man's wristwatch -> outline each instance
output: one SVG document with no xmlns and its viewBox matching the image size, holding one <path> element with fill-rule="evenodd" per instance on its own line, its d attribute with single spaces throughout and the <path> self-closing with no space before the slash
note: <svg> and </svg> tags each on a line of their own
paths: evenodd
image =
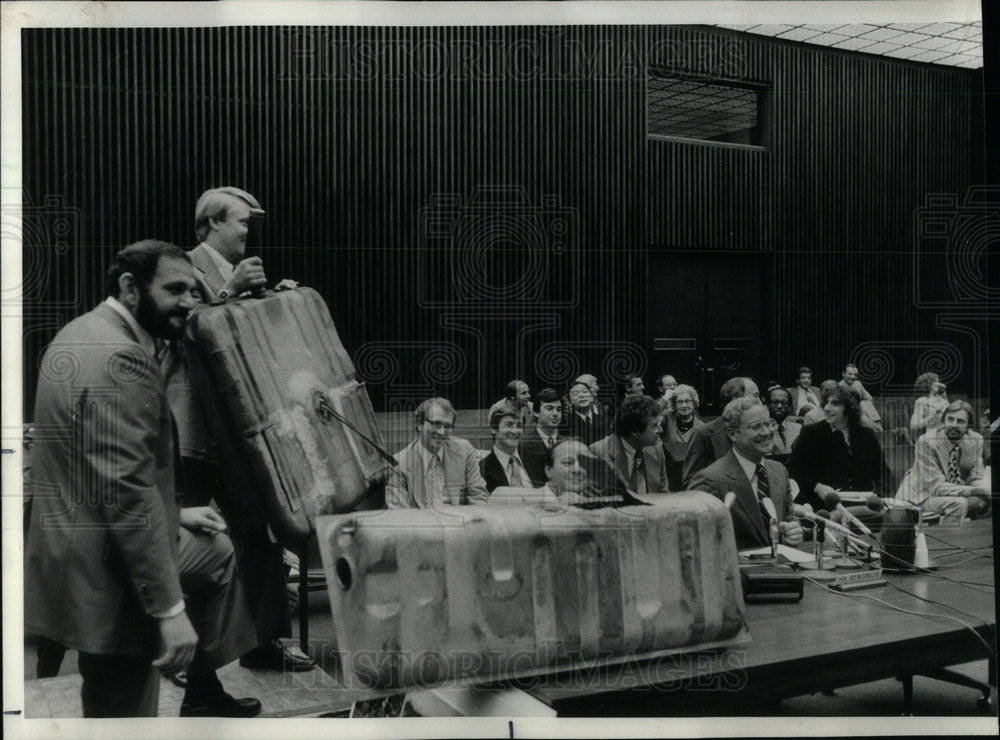
<svg viewBox="0 0 1000 740">
<path fill-rule="evenodd" d="M 231 293 L 224 288 L 219 291 L 218 295 L 218 299 L 222 302 L 226 302 L 231 297 Z"/>
</svg>

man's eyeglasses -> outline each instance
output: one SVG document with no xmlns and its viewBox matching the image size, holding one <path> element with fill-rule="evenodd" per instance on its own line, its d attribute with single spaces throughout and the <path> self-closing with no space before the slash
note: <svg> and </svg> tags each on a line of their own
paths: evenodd
<svg viewBox="0 0 1000 740">
<path fill-rule="evenodd" d="M 434 421 L 427 420 L 426 419 L 424 423 L 429 425 L 435 429 L 441 430 L 445 430 L 449 431 L 454 429 L 454 424 L 451 422 Z"/>
<path fill-rule="evenodd" d="M 772 419 L 755 422 L 747 427 L 747 428 L 753 432 L 760 432 L 765 430 L 774 431 L 778 426 L 776 421 Z"/>
</svg>

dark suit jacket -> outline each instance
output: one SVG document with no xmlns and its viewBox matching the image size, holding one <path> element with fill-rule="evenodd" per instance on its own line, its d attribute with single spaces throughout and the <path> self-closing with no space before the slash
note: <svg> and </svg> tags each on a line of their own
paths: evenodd
<svg viewBox="0 0 1000 740">
<path fill-rule="evenodd" d="M 689 446 L 684 460 L 683 479 L 685 488 L 690 488 L 690 483 L 694 475 L 725 455 L 731 448 L 731 442 L 725 431 L 722 416 L 693 430 Z"/>
<path fill-rule="evenodd" d="M 544 471 L 544 460 L 547 449 L 537 432 L 533 427 L 530 431 L 526 431 L 520 443 L 520 455 L 522 461 L 534 487 L 540 487 L 546 485 L 547 480 Z M 557 442 L 565 435 L 560 431 L 556 436 Z"/>
<path fill-rule="evenodd" d="M 608 435 L 610 431 L 609 423 L 607 414 L 592 414 L 590 423 L 585 422 L 575 411 L 571 411 L 566 421 L 567 427 L 567 436 L 576 437 L 580 439 L 588 446 Z"/>
<path fill-rule="evenodd" d="M 466 504 L 485 503 L 489 496 L 486 485 L 481 473 L 474 448 L 467 440 L 451 436 L 443 446 L 443 460 L 445 480 L 445 503 L 456 504 Z M 415 440 L 394 456 L 399 466 L 393 470 L 386 487 L 386 508 L 431 508 L 441 502 L 428 501 L 425 491 L 422 459 L 418 450 L 419 440 Z"/>
<path fill-rule="evenodd" d="M 728 491 L 736 493 L 736 501 L 730 511 L 734 527 L 737 548 L 742 549 L 768 546 L 769 535 L 758 506 L 756 493 L 751 487 L 750 482 L 736 457 L 734 452 L 730 451 L 717 461 L 697 473 L 688 486 L 689 489 L 708 492 L 723 500 Z M 763 459 L 763 464 L 768 477 L 770 493 L 779 521 L 789 521 L 793 519 L 791 498 L 789 494 L 788 473 L 784 466 L 773 460 Z"/>
<path fill-rule="evenodd" d="M 162 378 L 155 360 L 142 348 L 126 320 L 106 303 L 64 326 L 44 353 L 39 378 L 34 419 L 36 430 L 31 485 L 32 496 L 24 563 L 25 632 L 45 636 L 73 649 L 96 654 L 152 656 L 158 653 L 158 628 L 151 615 L 168 610 L 183 598 L 177 568 L 179 518 L 175 484 L 175 455 L 173 427 Z"/>
<path fill-rule="evenodd" d="M 623 482 L 629 487 L 631 472 L 628 465 L 628 457 L 619 435 L 612 434 L 590 446 L 591 451 L 608 462 L 614 469 Z M 669 491 L 666 474 L 665 460 L 662 449 L 659 443 L 642 448 L 646 482 L 647 493 L 660 493 Z"/>
<path fill-rule="evenodd" d="M 494 489 L 500 486 L 509 486 L 510 484 L 505 471 L 501 465 L 493 450 L 485 457 L 479 461 L 479 467 L 486 484 L 486 488 L 488 492 L 492 493 Z"/>
<path fill-rule="evenodd" d="M 891 496 L 895 491 L 891 474 L 886 465 L 877 437 L 871 429 L 865 426 L 858 426 L 850 429 L 851 441 L 849 449 L 845 444 L 842 435 L 834 433 L 832 426 L 825 420 L 802 428 L 788 462 L 788 468 L 791 476 L 800 485 L 802 503 L 811 503 L 815 509 L 829 509 L 814 491 L 816 483 L 824 483 L 836 489 L 852 491 L 873 491 L 878 494 Z"/>
</svg>

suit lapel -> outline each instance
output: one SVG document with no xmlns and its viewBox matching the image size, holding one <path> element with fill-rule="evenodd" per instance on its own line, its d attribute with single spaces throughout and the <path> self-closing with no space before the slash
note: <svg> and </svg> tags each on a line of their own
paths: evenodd
<svg viewBox="0 0 1000 740">
<path fill-rule="evenodd" d="M 750 483 L 734 454 L 731 450 L 727 455 L 728 467 L 727 473 L 731 479 L 732 489 L 737 497 L 737 503 L 744 512 L 754 529 L 760 537 L 766 540 L 769 533 L 765 530 L 755 492 L 751 488 Z"/>
<path fill-rule="evenodd" d="M 205 297 L 205 302 L 211 302 L 217 299 L 218 293 L 226 282 L 211 256 L 207 252 L 205 247 L 200 245 L 189 252 L 192 262 L 196 269 L 198 281 L 208 288 L 209 295 Z"/>
<path fill-rule="evenodd" d="M 418 508 L 426 508 L 427 504 L 424 494 L 424 474 L 421 457 L 417 446 L 420 441 L 414 441 L 407 450 L 407 474 L 413 499 Z"/>
<path fill-rule="evenodd" d="M 617 434 L 612 436 L 612 442 L 609 446 L 609 455 L 611 456 L 613 465 L 621 478 L 629 485 L 631 481 L 631 472 L 628 468 L 628 458 L 621 441 Z"/>
</svg>

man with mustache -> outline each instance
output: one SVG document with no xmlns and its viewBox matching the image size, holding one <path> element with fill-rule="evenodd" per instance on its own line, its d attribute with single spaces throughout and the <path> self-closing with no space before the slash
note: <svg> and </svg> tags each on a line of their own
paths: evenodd
<svg viewBox="0 0 1000 740">
<path fill-rule="evenodd" d="M 978 518 L 989 511 L 991 484 L 982 462 L 983 437 L 970 428 L 974 416 L 971 406 L 964 401 L 958 400 L 948 404 L 943 413 L 943 426 L 928 431 L 918 439 L 915 448 L 914 464 L 907 473 L 897 493 L 897 498 L 920 506 L 922 510 L 960 519 L 967 515 L 971 518 Z"/>
<path fill-rule="evenodd" d="M 261 708 L 257 699 L 234 699 L 224 691 L 214 672 L 252 647 L 240 637 L 249 621 L 235 569 L 233 549 L 222 519 L 208 507 L 179 508 L 175 479 L 175 432 L 156 356 L 163 341 L 180 337 L 195 301 L 193 268 L 182 249 L 150 239 L 119 251 L 109 269 L 106 301 L 61 329 L 43 356 L 36 397 L 34 458 L 30 483 L 30 513 L 25 539 L 24 588 L 25 630 L 79 651 L 84 717 L 157 716 L 159 676 L 188 668 L 190 677 L 181 713 L 192 716 L 255 716 Z"/>
</svg>

